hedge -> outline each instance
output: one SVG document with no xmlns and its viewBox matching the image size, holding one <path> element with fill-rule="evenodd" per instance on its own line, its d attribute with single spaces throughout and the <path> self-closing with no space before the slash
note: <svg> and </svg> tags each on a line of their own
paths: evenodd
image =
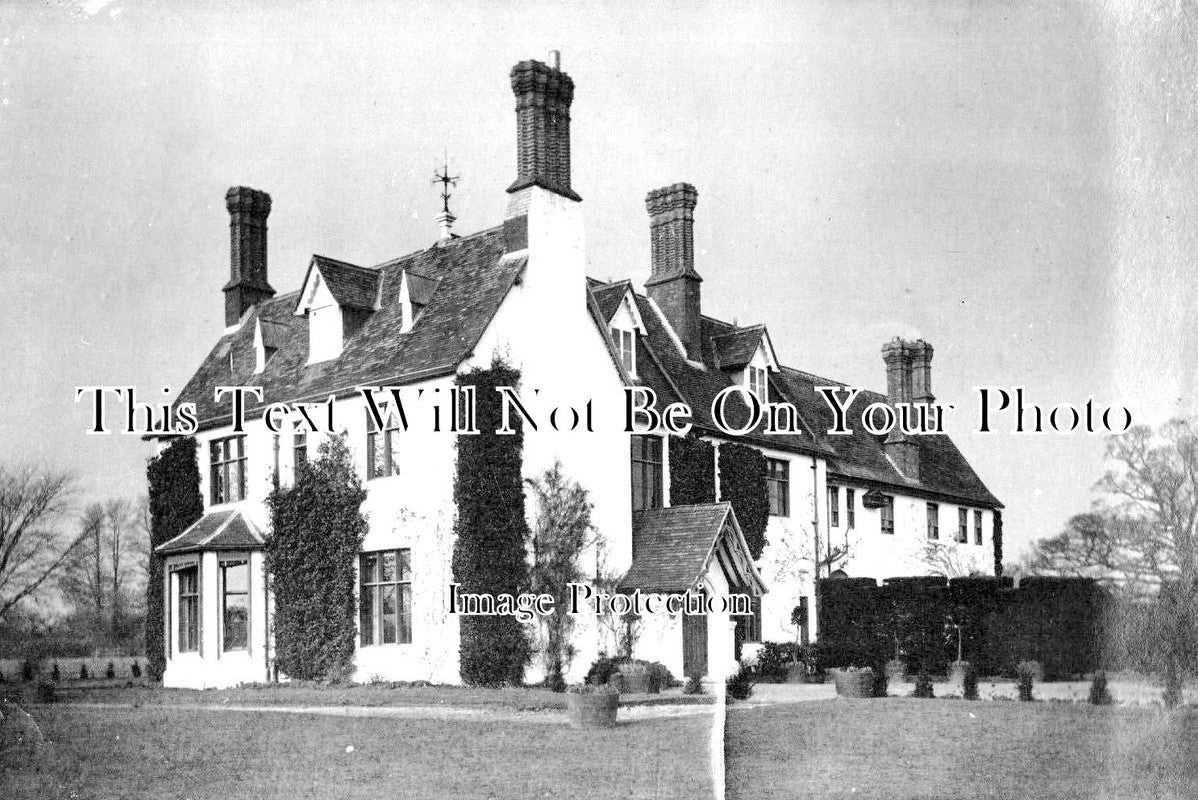
<svg viewBox="0 0 1198 800">
<path fill-rule="evenodd" d="M 896 641 L 910 672 L 944 673 L 957 655 L 956 623 L 961 626 L 963 657 L 982 674 L 1014 674 L 1017 664 L 1026 660 L 1040 661 L 1049 679 L 1089 673 L 1102 666 L 1105 617 L 1109 606 L 1107 593 L 1092 580 L 1081 578 L 1026 578 L 1016 590 L 1008 578 L 945 578 L 922 577 L 887 579 L 882 587 L 871 579 L 826 579 L 820 580 L 819 649 L 822 668 L 876 665 L 895 656 Z"/>
<path fill-rule="evenodd" d="M 193 437 L 174 439 L 160 454 L 148 460 L 147 474 L 150 521 L 150 548 L 148 578 L 146 592 L 145 647 L 148 677 L 159 681 L 165 668 L 164 635 L 164 559 L 154 553 L 154 548 L 179 535 L 203 515 L 203 500 L 199 489 L 200 477 L 197 456 L 197 443 Z"/>
<path fill-rule="evenodd" d="M 514 415 L 512 436 L 495 433 L 501 425 L 501 399 L 495 387 L 519 385 L 520 372 L 496 357 L 489 368 L 476 368 L 457 377 L 458 386 L 475 386 L 478 435 L 458 435 L 454 495 L 457 512 L 454 530 L 453 577 L 463 593 L 494 594 L 517 594 L 528 590 L 530 579 L 526 556 L 530 535 L 525 514 L 525 497 L 522 476 L 523 431 L 519 415 Z M 460 676 L 465 684 L 475 686 L 521 685 L 531 649 L 524 627 L 512 616 L 460 616 Z"/>
</svg>

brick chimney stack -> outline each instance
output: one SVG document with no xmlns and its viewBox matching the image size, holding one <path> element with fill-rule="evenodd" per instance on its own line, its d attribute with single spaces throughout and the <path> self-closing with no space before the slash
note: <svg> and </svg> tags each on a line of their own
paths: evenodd
<svg viewBox="0 0 1198 800">
<path fill-rule="evenodd" d="M 231 187 L 226 194 L 226 205 L 230 215 L 230 280 L 223 288 L 225 296 L 225 327 L 236 326 L 249 308 L 273 296 L 275 292 L 267 280 L 267 221 L 271 208 L 271 199 L 268 193 L 246 187 Z"/>
<path fill-rule="evenodd" d="M 930 404 L 934 402 L 931 386 L 931 362 L 933 355 L 933 346 L 923 340 L 907 341 L 897 337 L 883 345 L 882 353 L 887 375 L 887 399 L 890 404 Z M 903 433 L 896 424 L 884 443 L 884 450 L 905 477 L 919 480 L 919 446 L 914 437 Z"/>
<path fill-rule="evenodd" d="M 697 190 L 689 183 L 677 183 L 649 192 L 646 198 L 646 207 L 650 216 L 651 236 L 651 275 L 644 285 L 649 297 L 657 304 L 679 338 L 689 358 L 696 361 L 701 360 L 700 346 L 701 278 L 695 270 L 693 232 Z"/>
<path fill-rule="evenodd" d="M 538 186 L 575 201 L 582 200 L 571 188 L 570 109 L 574 92 L 573 80 L 560 69 L 560 56 L 556 50 L 550 53 L 550 65 L 534 60 L 520 62 L 512 68 L 510 77 L 512 89 L 516 99 L 518 176 L 507 191 L 513 193 L 531 186 Z"/>
</svg>

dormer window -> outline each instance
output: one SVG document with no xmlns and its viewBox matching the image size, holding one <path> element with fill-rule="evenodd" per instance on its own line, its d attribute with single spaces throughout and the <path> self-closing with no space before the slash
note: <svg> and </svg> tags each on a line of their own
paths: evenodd
<svg viewBox="0 0 1198 800">
<path fill-rule="evenodd" d="M 380 308 L 382 274 L 379 270 L 366 268 L 314 255 L 309 267 L 294 315 L 307 317 L 309 329 L 309 353 L 307 363 L 313 364 L 334 359 L 340 356 L 346 344 L 368 321 L 372 313 Z"/>
<path fill-rule="evenodd" d="M 635 356 L 636 338 L 634 331 L 612 327 L 610 331 L 613 344 L 620 362 L 631 376 L 635 376 L 636 372 L 635 366 L 636 362 Z"/>
<path fill-rule="evenodd" d="M 746 371 L 746 382 L 748 390 L 763 403 L 768 402 L 768 384 L 767 371 L 764 367 L 749 366 Z"/>
</svg>

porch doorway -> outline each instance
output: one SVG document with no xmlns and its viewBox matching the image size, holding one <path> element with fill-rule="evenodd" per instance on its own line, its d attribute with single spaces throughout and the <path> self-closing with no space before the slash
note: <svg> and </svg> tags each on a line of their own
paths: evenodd
<svg viewBox="0 0 1198 800">
<path fill-rule="evenodd" d="M 708 673 L 708 620 L 706 614 L 682 614 L 682 623 L 683 671 L 685 677 L 697 676 L 702 677 Z"/>
</svg>

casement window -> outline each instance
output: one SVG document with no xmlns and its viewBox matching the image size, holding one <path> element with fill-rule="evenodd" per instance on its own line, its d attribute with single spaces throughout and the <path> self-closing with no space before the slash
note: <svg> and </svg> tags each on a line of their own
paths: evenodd
<svg viewBox="0 0 1198 800">
<path fill-rule="evenodd" d="M 935 503 L 927 503 L 927 538 L 931 540 L 939 539 L 939 506 Z"/>
<path fill-rule="evenodd" d="M 828 493 L 829 522 L 831 527 L 840 527 L 840 521 L 839 487 L 833 486 L 828 486 Z"/>
<path fill-rule="evenodd" d="M 409 548 L 365 553 L 360 556 L 360 636 L 362 645 L 409 644 L 412 640 L 412 628 L 411 565 Z"/>
<path fill-rule="evenodd" d="M 303 424 L 298 422 L 294 424 L 292 448 L 293 450 L 293 470 L 298 473 L 302 465 L 307 464 L 308 448 L 308 432 L 306 428 L 300 426 Z"/>
<path fill-rule="evenodd" d="M 634 435 L 631 439 L 631 476 L 632 508 L 633 512 L 663 507 L 663 482 L 662 439 L 656 436 Z"/>
<path fill-rule="evenodd" d="M 850 488 L 846 488 L 846 521 L 848 529 L 855 529 L 855 490 Z"/>
<path fill-rule="evenodd" d="M 781 459 L 767 458 L 767 489 L 769 509 L 769 514 L 773 516 L 789 517 L 789 462 Z"/>
<path fill-rule="evenodd" d="M 749 391 L 759 399 L 763 403 L 768 402 L 768 393 L 767 372 L 764 368 L 749 366 L 747 369 L 747 379 Z"/>
<path fill-rule="evenodd" d="M 198 652 L 200 635 L 200 600 L 198 567 L 193 566 L 175 571 L 177 585 L 176 616 L 178 627 L 178 653 Z"/>
<path fill-rule="evenodd" d="M 212 441 L 210 445 L 210 496 L 212 505 L 240 501 L 246 497 L 246 467 L 245 436 L 241 435 Z"/>
<path fill-rule="evenodd" d="M 983 545 L 983 535 L 982 526 L 983 514 L 981 510 L 974 510 L 974 543 L 977 545 Z"/>
<path fill-rule="evenodd" d="M 378 431 L 371 416 L 367 410 L 367 439 L 366 443 L 367 465 L 367 479 L 386 477 L 399 474 L 399 447 L 398 443 L 400 426 L 398 415 L 388 413 L 388 405 L 383 405 L 380 410 L 383 419 L 384 427 L 382 431 Z"/>
<path fill-rule="evenodd" d="M 744 641 L 757 643 L 762 641 L 762 599 L 760 595 L 755 595 L 750 597 L 750 614 L 742 618 L 742 622 L 745 626 Z"/>
<path fill-rule="evenodd" d="M 960 507 L 959 512 L 957 539 L 957 543 L 968 543 L 969 539 L 968 534 L 968 510 Z"/>
<path fill-rule="evenodd" d="M 248 650 L 249 628 L 249 566 L 246 560 L 221 561 L 220 568 L 222 651 Z"/>
<path fill-rule="evenodd" d="M 635 351 L 636 343 L 635 332 L 613 327 L 610 330 L 612 341 L 622 365 L 629 374 L 635 376 Z"/>
<path fill-rule="evenodd" d="M 881 533 L 893 535 L 895 531 L 894 506 L 894 498 L 891 496 L 884 496 L 879 507 L 881 524 Z"/>
</svg>

